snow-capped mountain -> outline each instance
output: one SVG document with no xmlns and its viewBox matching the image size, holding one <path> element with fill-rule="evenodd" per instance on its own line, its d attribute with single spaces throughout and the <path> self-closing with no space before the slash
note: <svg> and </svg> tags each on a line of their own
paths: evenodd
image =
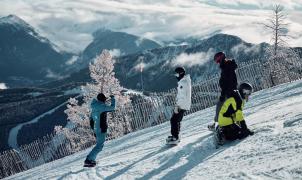
<svg viewBox="0 0 302 180">
<path fill-rule="evenodd" d="M 58 79 L 63 77 L 66 60 L 71 58 L 71 54 L 59 51 L 56 46 L 47 39 L 39 35 L 34 28 L 18 17 L 14 15 L 10 15 L 5 17 L 0 18 L 0 82 L 7 84 L 9 87 L 32 86 L 46 81 Z"/>
<path fill-rule="evenodd" d="M 248 43 L 235 36 L 224 34 L 217 34 L 213 36 L 199 41 L 199 43 L 192 45 L 187 45 L 169 46 L 153 49 L 118 57 L 116 59 L 115 71 L 118 78 L 123 86 L 130 89 L 142 89 L 141 76 L 143 80 L 143 87 L 145 91 L 164 91 L 176 86 L 176 80 L 173 74 L 176 66 L 184 66 L 189 74 L 190 74 L 194 82 L 202 81 L 202 80 L 219 72 L 218 66 L 212 61 L 215 53 L 219 51 L 224 51 L 229 58 L 235 59 L 238 64 L 258 59 L 264 60 L 264 54 L 265 50 L 269 45 L 265 43 L 257 44 Z M 65 79 L 46 84 L 42 87 L 52 87 L 69 82 L 85 82 L 90 81 L 88 68 L 84 68 Z M 302 49 L 296 48 L 296 51 L 299 53 Z M 141 67 L 143 68 L 143 72 L 141 73 Z M 162 84 L 159 87 L 158 83 Z"/>
<path fill-rule="evenodd" d="M 114 56 L 126 55 L 154 48 L 160 47 L 160 45 L 153 41 L 125 33 L 121 32 L 115 32 L 103 29 L 96 31 L 93 35 L 94 39 L 79 56 L 59 50 L 58 47 L 47 39 L 43 37 L 30 25 L 20 18 L 14 15 L 10 15 L 5 17 L 0 18 L 0 78 L 0 83 L 5 83 L 9 88 L 17 87 L 36 86 L 43 83 L 63 78 L 67 76 L 71 73 L 86 67 L 88 67 L 89 62 L 104 49 L 110 49 Z"/>
<path fill-rule="evenodd" d="M 127 55 L 143 51 L 160 47 L 161 46 L 157 43 L 153 41 L 129 34 L 122 32 L 116 32 L 109 30 L 105 29 L 101 29 L 93 33 L 94 40 L 86 47 L 82 54 L 77 61 L 75 69 L 81 69 L 87 67 L 89 63 L 90 62 L 98 55 L 102 52 L 103 49 L 106 49 L 111 50 L 112 55 L 116 56 L 120 56 Z"/>
<path fill-rule="evenodd" d="M 139 89 L 140 87 L 140 78 L 141 74 L 138 68 L 141 63 L 139 57 L 143 57 L 144 69 L 142 76 L 145 83 L 144 89 L 152 91 L 164 91 L 170 88 L 175 87 L 176 83 L 175 77 L 173 77 L 175 67 L 182 65 L 191 76 L 194 82 L 202 81 L 202 80 L 219 72 L 218 66 L 213 61 L 214 54 L 219 51 L 224 51 L 228 57 L 236 59 L 237 63 L 247 62 L 256 59 L 262 59 L 264 56 L 264 50 L 268 45 L 264 43 L 257 45 L 245 42 L 238 37 L 224 34 L 217 34 L 213 36 L 200 41 L 197 44 L 189 46 L 185 45 L 177 46 L 171 46 L 152 50 L 145 52 L 122 57 L 117 59 L 116 73 L 120 78 L 121 84 L 131 86 L 128 88 Z M 163 82 L 161 86 L 155 85 L 159 82 Z"/>
</svg>

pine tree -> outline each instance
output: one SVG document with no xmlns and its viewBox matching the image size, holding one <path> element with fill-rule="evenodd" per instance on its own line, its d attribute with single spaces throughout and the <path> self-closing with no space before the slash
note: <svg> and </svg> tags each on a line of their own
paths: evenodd
<svg viewBox="0 0 302 180">
<path fill-rule="evenodd" d="M 273 45 L 268 47 L 265 54 L 270 69 L 270 73 L 272 84 L 275 85 L 293 80 L 299 78 L 301 75 L 301 71 L 299 70 L 301 67 L 301 62 L 299 61 L 299 57 L 295 51 L 289 47 L 287 41 L 289 37 L 287 28 L 289 24 L 286 21 L 286 15 L 284 12 L 284 8 L 280 5 L 275 5 L 272 11 L 272 16 L 268 19 L 267 23 L 263 24 L 266 29 L 272 34 L 271 40 L 273 41 Z"/>
</svg>

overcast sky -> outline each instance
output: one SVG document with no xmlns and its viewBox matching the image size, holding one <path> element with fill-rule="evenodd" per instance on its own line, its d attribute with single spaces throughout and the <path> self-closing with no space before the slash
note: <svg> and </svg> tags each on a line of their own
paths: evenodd
<svg viewBox="0 0 302 180">
<path fill-rule="evenodd" d="M 25 20 L 40 32 L 64 50 L 81 51 L 91 42 L 92 38 L 91 33 L 100 28 L 106 28 L 118 31 L 126 32 L 154 40 L 159 42 L 172 40 L 176 38 L 184 38 L 192 36 L 205 37 L 218 32 L 230 34 L 239 36 L 244 40 L 251 43 L 270 42 L 270 36 L 262 27 L 259 23 L 264 22 L 271 12 L 271 8 L 274 3 L 278 3 L 283 4 L 288 15 L 289 29 L 289 34 L 294 37 L 289 42 L 291 46 L 302 46 L 302 0 L 198 0 L 46 0 L 0 0 L 0 16 L 6 16 L 10 14 L 14 14 Z"/>
</svg>

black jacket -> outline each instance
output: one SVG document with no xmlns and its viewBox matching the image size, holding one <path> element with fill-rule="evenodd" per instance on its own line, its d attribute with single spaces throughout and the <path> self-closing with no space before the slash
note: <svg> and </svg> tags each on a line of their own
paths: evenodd
<svg viewBox="0 0 302 180">
<path fill-rule="evenodd" d="M 237 69 L 237 65 L 235 61 L 236 60 L 225 60 L 220 63 L 221 72 L 221 76 L 219 82 L 219 83 L 221 90 L 221 97 L 225 98 L 231 95 L 233 91 L 237 89 L 237 77 L 235 71 Z"/>
</svg>

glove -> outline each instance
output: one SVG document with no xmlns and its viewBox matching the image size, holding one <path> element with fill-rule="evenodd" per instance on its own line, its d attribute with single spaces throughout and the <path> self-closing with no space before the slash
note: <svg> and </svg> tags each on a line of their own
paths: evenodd
<svg viewBox="0 0 302 180">
<path fill-rule="evenodd" d="M 179 107 L 177 106 L 175 106 L 174 111 L 175 114 L 178 114 L 179 112 Z"/>
<path fill-rule="evenodd" d="M 249 129 L 248 130 L 248 134 L 252 136 L 253 134 L 254 136 L 254 132 Z"/>
</svg>

